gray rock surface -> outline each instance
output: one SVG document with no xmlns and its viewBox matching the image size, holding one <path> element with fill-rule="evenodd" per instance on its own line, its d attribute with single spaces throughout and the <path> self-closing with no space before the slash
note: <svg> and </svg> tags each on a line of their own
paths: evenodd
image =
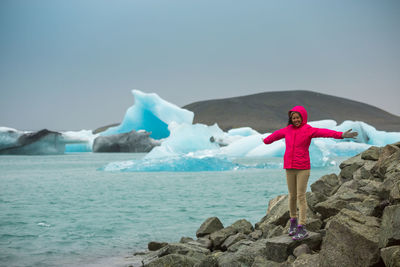
<svg viewBox="0 0 400 267">
<path fill-rule="evenodd" d="M 329 221 L 326 227 L 326 235 L 322 243 L 320 254 L 320 262 L 321 266 L 371 266 L 378 263 L 380 259 L 379 244 L 379 229 L 380 223 L 379 219 L 371 216 L 366 216 L 359 212 L 344 209 L 340 211 L 341 212 Z"/>
<path fill-rule="evenodd" d="M 197 231 L 196 234 L 197 237 L 200 237 L 211 234 L 214 232 L 224 228 L 223 225 L 220 220 L 216 217 L 211 217 L 205 220 Z"/>
<path fill-rule="evenodd" d="M 155 251 L 160 249 L 165 246 L 169 244 L 165 242 L 159 242 L 153 241 L 148 243 L 148 247 L 149 251 Z"/>
<path fill-rule="evenodd" d="M 379 245 L 381 248 L 389 246 L 400 245 L 400 204 L 398 205 L 388 206 L 384 209 L 382 219 L 382 224 L 380 230 Z"/>
<path fill-rule="evenodd" d="M 294 249 L 293 254 L 297 259 L 300 255 L 305 254 L 311 254 L 311 250 L 307 244 L 302 244 L 300 245 Z"/>
<path fill-rule="evenodd" d="M 112 135 L 106 136 L 99 136 L 94 140 L 93 145 L 93 152 L 147 152 L 151 151 L 154 147 L 160 145 L 160 142 L 149 137 L 151 133 L 143 131 L 138 131 L 132 130 L 131 132 Z"/>
<path fill-rule="evenodd" d="M 316 249 L 320 246 L 322 239 L 321 234 L 312 232 L 309 232 L 309 236 L 301 241 L 293 241 L 291 237 L 287 235 L 283 235 L 276 237 L 270 238 L 265 240 L 267 249 L 266 252 L 266 258 L 273 261 L 279 262 L 283 262 L 287 260 L 288 256 L 292 254 L 295 248 L 301 244 L 306 244 L 312 249 Z"/>
<path fill-rule="evenodd" d="M 400 246 L 392 246 L 390 247 L 389 247 L 381 249 L 381 256 L 385 264 L 385 266 L 390 267 L 400 267 Z"/>
</svg>

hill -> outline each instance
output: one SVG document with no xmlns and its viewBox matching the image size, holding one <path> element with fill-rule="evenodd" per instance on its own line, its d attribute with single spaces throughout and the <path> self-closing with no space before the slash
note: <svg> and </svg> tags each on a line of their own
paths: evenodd
<svg viewBox="0 0 400 267">
<path fill-rule="evenodd" d="M 211 125 L 218 122 L 219 127 L 225 131 L 233 128 L 244 127 L 248 126 L 262 133 L 267 132 L 271 132 L 287 125 L 288 115 L 288 110 L 297 105 L 302 105 L 308 110 L 308 121 L 314 121 L 328 119 L 333 119 L 339 124 L 346 120 L 363 121 L 373 126 L 379 130 L 400 132 L 400 117 L 387 112 L 371 105 L 343 98 L 310 91 L 301 90 L 291 91 L 268 92 L 244 96 L 223 99 L 211 100 L 196 102 L 182 107 L 195 113 L 194 123 L 200 123 Z"/>
</svg>

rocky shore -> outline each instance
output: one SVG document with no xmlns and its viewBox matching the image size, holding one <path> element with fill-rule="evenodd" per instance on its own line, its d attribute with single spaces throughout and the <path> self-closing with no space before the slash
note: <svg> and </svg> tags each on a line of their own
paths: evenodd
<svg viewBox="0 0 400 267">
<path fill-rule="evenodd" d="M 311 185 L 311 192 L 307 192 L 308 211 L 306 228 L 310 235 L 302 241 L 293 241 L 287 234 L 289 223 L 288 196 L 282 195 L 270 200 L 267 213 L 255 226 L 243 219 L 225 227 L 217 217 L 207 218 L 196 232 L 197 239 L 182 237 L 179 243 L 152 242 L 148 243 L 148 251 L 134 253 L 135 263 L 130 263 L 129 266 L 144 266 L 148 267 L 169 266 L 227 267 L 244 266 L 260 267 L 265 266 L 384 266 L 400 266 L 400 142 L 382 147 L 373 147 L 341 163 L 339 174 L 329 174 L 322 177 Z"/>
</svg>

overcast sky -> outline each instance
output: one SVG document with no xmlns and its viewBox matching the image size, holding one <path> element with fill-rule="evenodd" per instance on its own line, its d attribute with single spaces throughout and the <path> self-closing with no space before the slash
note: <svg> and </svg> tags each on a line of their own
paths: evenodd
<svg viewBox="0 0 400 267">
<path fill-rule="evenodd" d="M 51 130 L 70 130 L 91 129 L 121 121 L 127 108 L 133 104 L 131 89 L 157 93 L 161 97 L 179 106 L 202 100 L 232 97 L 262 92 L 303 89 L 343 97 L 373 105 L 400 116 L 400 1 L 337 0 L 333 1 L 307 0 L 288 1 L 162 0 L 125 1 L 93 0 L 0 0 L 0 125 L 25 130 L 36 130 L 47 128 Z"/>
</svg>

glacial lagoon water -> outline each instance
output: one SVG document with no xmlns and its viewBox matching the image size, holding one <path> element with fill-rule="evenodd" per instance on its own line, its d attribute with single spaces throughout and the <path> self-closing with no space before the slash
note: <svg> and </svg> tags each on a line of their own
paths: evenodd
<svg viewBox="0 0 400 267">
<path fill-rule="evenodd" d="M 148 242 L 153 240 L 172 242 L 178 242 L 182 236 L 195 237 L 195 232 L 205 219 L 217 215 L 226 227 L 241 218 L 249 220 L 253 225 L 264 216 L 270 199 L 280 194 L 287 194 L 287 189 L 284 171 L 281 167 L 282 158 L 239 158 L 234 161 L 250 168 L 236 170 L 212 172 L 108 172 L 100 169 L 111 162 L 142 159 L 144 154 L 121 154 L 71 153 L 71 154 L 52 156 L 0 156 L 0 266 L 124 266 L 124 257 L 131 255 L 135 251 L 145 250 Z M 339 172 L 338 164 L 345 158 L 335 158 L 336 165 L 312 169 L 309 185 L 324 174 Z M 251 166 L 261 166 L 266 163 L 265 168 L 251 168 Z"/>
</svg>

